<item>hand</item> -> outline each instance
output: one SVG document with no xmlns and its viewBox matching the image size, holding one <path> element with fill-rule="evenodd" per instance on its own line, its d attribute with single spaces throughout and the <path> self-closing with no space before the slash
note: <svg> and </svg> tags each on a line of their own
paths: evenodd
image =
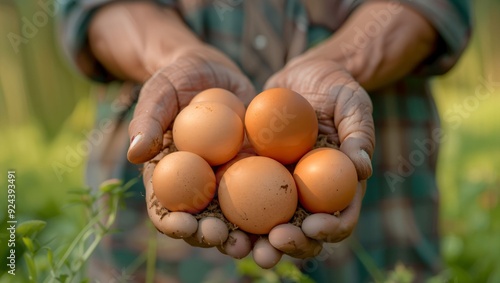
<svg viewBox="0 0 500 283">
<path fill-rule="evenodd" d="M 113 77 L 144 84 L 129 131 L 131 143 L 128 153 L 128 160 L 134 163 L 143 163 L 154 157 L 162 148 L 163 135 L 181 108 L 185 107 L 194 95 L 208 88 L 219 87 L 234 92 L 244 103 L 250 101 L 255 92 L 250 82 L 233 62 L 219 51 L 200 41 L 197 37 L 186 25 L 178 13 L 173 8 L 165 8 L 150 2 L 138 1 L 117 1 L 104 6 L 98 10 L 89 25 L 88 36 L 89 46 L 93 56 Z"/>
<path fill-rule="evenodd" d="M 196 94 L 209 88 L 223 88 L 235 93 L 246 105 L 254 97 L 255 91 L 250 82 L 233 63 L 220 52 L 206 45 L 198 47 L 187 47 L 173 54 L 170 59 L 171 63 L 157 71 L 143 86 L 135 109 L 134 116 L 129 126 L 129 134 L 131 142 L 128 152 L 128 160 L 134 163 L 143 163 L 150 160 L 163 149 L 163 135 L 176 117 L 179 111 L 187 105 Z"/>
<path fill-rule="evenodd" d="M 357 223 L 366 186 L 365 180 L 372 174 L 371 159 L 375 142 L 371 100 L 362 87 L 335 61 L 304 55 L 289 62 L 284 69 L 272 76 L 266 84 L 265 88 L 282 87 L 291 89 L 303 95 L 312 105 L 317 112 L 319 124 L 319 133 L 327 135 L 328 141 L 340 146 L 339 149 L 351 159 L 356 168 L 359 182 L 355 196 L 350 205 L 338 216 L 323 213 L 313 214 L 307 217 L 302 224 L 301 229 L 293 228 L 291 224 L 285 224 L 275 227 L 269 234 L 270 243 L 279 250 L 293 257 L 305 258 L 317 255 L 321 249 L 321 242 L 339 242 L 351 234 Z M 283 229 L 289 229 L 294 232 L 284 237 Z"/>
<path fill-rule="evenodd" d="M 254 89 L 249 81 L 229 59 L 211 47 L 203 46 L 194 48 L 185 48 L 180 52 L 173 54 L 171 59 L 172 63 L 162 68 L 145 83 L 142 89 L 135 109 L 134 116 L 129 126 L 129 134 L 131 138 L 131 145 L 128 152 L 128 158 L 131 162 L 138 163 L 147 162 L 143 174 L 149 216 L 159 231 L 173 238 L 183 238 L 190 244 L 194 246 L 214 246 L 223 244 L 228 237 L 228 230 L 225 224 L 219 219 L 202 217 L 197 220 L 192 214 L 181 212 L 170 212 L 165 214 L 166 210 L 158 203 L 153 193 L 151 178 L 156 164 L 162 157 L 171 152 L 172 140 L 171 131 L 167 131 L 179 111 L 186 106 L 197 93 L 209 88 L 217 87 L 226 89 L 236 94 L 244 103 L 248 103 L 254 95 Z M 209 228 L 218 227 L 217 229 L 208 229 L 210 234 L 204 234 L 205 228 L 199 228 L 207 225 L 206 218 L 218 223 L 210 223 Z M 248 240 L 243 248 L 249 251 L 251 247 Z M 241 234 L 232 233 L 232 237 L 241 238 Z M 230 254 L 237 257 L 239 254 Z"/>
<path fill-rule="evenodd" d="M 144 185 L 146 190 L 146 199 L 148 214 L 152 222 L 161 233 L 173 238 L 182 239 L 192 246 L 204 248 L 216 246 L 221 252 L 234 258 L 242 258 L 249 254 L 256 240 L 256 238 L 239 230 L 228 232 L 228 227 L 220 218 L 214 217 L 203 217 L 185 212 L 171 212 L 166 210 L 158 201 L 154 194 L 152 183 L 152 178 L 154 170 L 158 161 L 166 155 L 174 151 L 172 133 L 170 130 L 165 133 L 163 142 L 164 148 L 161 152 L 150 161 L 145 163 L 143 174 Z M 220 213 L 220 208 L 216 207 L 213 211 Z"/>
<path fill-rule="evenodd" d="M 188 104 L 194 95 L 206 89 L 216 87 L 223 88 L 234 92 L 246 105 L 256 93 L 250 82 L 232 61 L 215 49 L 201 42 L 187 26 L 174 9 L 162 7 L 154 3 L 142 1 L 117 1 L 104 6 L 97 11 L 90 24 L 88 33 L 89 45 L 93 57 L 114 77 L 143 84 L 134 115 L 129 127 L 131 142 L 128 153 L 128 159 L 134 163 L 147 162 L 143 174 L 149 216 L 158 230 L 173 238 L 183 238 L 193 246 L 208 246 L 219 245 L 228 239 L 224 244 L 224 252 L 234 257 L 238 257 L 250 251 L 251 245 L 247 235 L 236 231 L 229 233 L 225 223 L 212 217 L 195 217 L 191 214 L 180 212 L 167 212 L 156 199 L 152 191 L 151 178 L 156 164 L 162 157 L 171 152 L 172 138 L 168 129 L 179 111 Z"/>
</svg>

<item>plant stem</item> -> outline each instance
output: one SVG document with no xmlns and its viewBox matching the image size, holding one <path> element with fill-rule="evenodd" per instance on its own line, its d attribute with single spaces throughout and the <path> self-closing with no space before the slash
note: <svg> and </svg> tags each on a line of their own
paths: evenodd
<svg viewBox="0 0 500 283">
<path fill-rule="evenodd" d="M 150 229 L 150 237 L 148 247 L 148 249 L 146 267 L 146 283 L 150 283 L 154 282 L 154 278 L 156 266 L 156 262 L 157 240 L 157 230 L 151 225 L 149 225 Z"/>
<path fill-rule="evenodd" d="M 351 238 L 349 242 L 349 245 L 355 254 L 364 266 L 375 282 L 384 282 L 384 275 L 377 266 L 376 264 L 359 242 L 355 238 Z"/>
</svg>

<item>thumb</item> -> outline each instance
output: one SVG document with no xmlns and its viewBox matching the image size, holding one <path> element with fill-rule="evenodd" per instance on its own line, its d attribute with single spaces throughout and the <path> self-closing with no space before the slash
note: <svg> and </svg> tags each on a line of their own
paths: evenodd
<svg viewBox="0 0 500 283">
<path fill-rule="evenodd" d="M 371 176 L 372 172 L 371 157 L 373 153 L 375 144 L 375 135 L 374 124 L 372 114 L 372 104 L 370 98 L 363 88 L 353 81 L 343 87 L 337 97 L 337 103 L 335 112 L 334 122 L 338 130 L 340 142 L 340 150 L 348 156 L 354 164 L 356 168 L 359 180 L 365 180 Z"/>
<path fill-rule="evenodd" d="M 151 159 L 159 153 L 163 146 L 163 134 L 174 119 L 179 110 L 179 103 L 177 97 L 176 91 L 168 77 L 162 72 L 157 72 L 154 76 L 145 83 L 140 93 L 138 101 L 134 112 L 134 116 L 129 126 L 130 145 L 127 155 L 128 160 L 133 163 L 143 163 Z"/>
<path fill-rule="evenodd" d="M 369 178 L 372 174 L 372 167 L 370 155 L 372 153 L 365 148 L 369 147 L 366 139 L 362 138 L 349 137 L 340 145 L 340 150 L 348 156 L 351 160 L 355 166 L 359 180 L 365 180 Z"/>
</svg>

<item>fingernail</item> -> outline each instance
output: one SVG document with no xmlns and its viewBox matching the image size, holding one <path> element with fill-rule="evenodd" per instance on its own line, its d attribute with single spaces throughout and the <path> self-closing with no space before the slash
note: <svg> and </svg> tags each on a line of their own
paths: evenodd
<svg viewBox="0 0 500 283">
<path fill-rule="evenodd" d="M 141 140 L 143 136 L 141 133 L 138 134 L 132 137 L 130 147 L 129 145 L 129 150 L 133 149 L 136 145 Z"/>
<path fill-rule="evenodd" d="M 362 158 L 369 160 L 370 160 L 370 158 L 368 154 L 365 150 L 360 150 L 359 154 L 360 154 Z"/>
<path fill-rule="evenodd" d="M 359 154 L 362 158 L 367 160 L 370 167 L 370 170 L 372 170 L 372 166 L 370 157 L 368 153 L 364 150 L 360 150 Z"/>
</svg>

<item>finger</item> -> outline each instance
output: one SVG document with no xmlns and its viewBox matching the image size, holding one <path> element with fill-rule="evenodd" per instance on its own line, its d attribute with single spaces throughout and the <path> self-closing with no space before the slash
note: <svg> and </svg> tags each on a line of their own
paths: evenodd
<svg viewBox="0 0 500 283">
<path fill-rule="evenodd" d="M 372 114 L 372 106 L 371 101 L 368 95 L 358 83 L 352 81 L 339 90 L 340 92 L 337 97 L 337 100 L 334 112 L 334 121 L 340 140 L 340 150 L 344 152 L 351 160 L 355 165 L 359 180 L 365 180 L 371 176 L 372 172 L 371 157 L 373 153 L 375 144 L 375 135 L 374 124 Z"/>
<path fill-rule="evenodd" d="M 197 231 L 198 225 L 198 221 L 191 214 L 183 212 L 170 212 L 165 215 L 159 215 L 152 210 L 148 210 L 149 217 L 156 228 L 162 233 L 172 238 L 178 239 L 191 237 Z"/>
<path fill-rule="evenodd" d="M 279 262 L 281 258 L 283 253 L 271 245 L 269 241 L 266 237 L 260 237 L 256 242 L 252 251 L 252 256 L 256 264 L 260 266 L 261 268 L 268 269 L 273 267 Z"/>
<path fill-rule="evenodd" d="M 226 69 L 226 73 L 228 73 L 228 84 L 227 89 L 232 92 L 242 101 L 246 107 L 255 96 L 256 92 L 254 88 L 249 79 L 248 79 L 242 74 L 238 72 L 236 73 L 228 72 Z"/>
<path fill-rule="evenodd" d="M 263 89 L 266 90 L 271 88 L 284 87 L 283 84 L 282 80 L 283 75 L 283 71 L 280 71 L 274 74 L 269 78 L 268 79 L 264 85 Z"/>
<path fill-rule="evenodd" d="M 226 241 L 223 245 L 217 247 L 221 252 L 230 256 L 236 259 L 240 259 L 246 257 L 251 251 L 252 247 L 250 239 L 246 233 L 240 230 L 236 230 L 231 232 L 230 232 Z"/>
<path fill-rule="evenodd" d="M 199 220 L 198 223 L 198 228 L 196 232 L 195 236 L 198 240 L 198 242 L 201 242 L 209 246 L 216 246 L 221 245 L 227 240 L 228 236 L 228 229 L 225 223 L 221 219 L 214 217 L 207 217 Z"/>
<path fill-rule="evenodd" d="M 355 166 L 358 178 L 358 180 L 365 180 L 369 178 L 372 174 L 373 169 L 372 168 L 371 158 L 370 155 L 366 149 L 366 139 L 360 138 L 348 137 L 340 146 L 340 150 L 348 156 Z"/>
<path fill-rule="evenodd" d="M 129 134 L 131 142 L 127 155 L 129 161 L 133 163 L 142 163 L 149 160 L 159 153 L 163 146 L 163 134 L 171 123 L 177 114 L 180 106 L 177 97 L 176 91 L 170 79 L 161 71 L 155 74 L 143 87 L 140 93 L 138 101 L 134 112 L 134 116 L 129 126 Z"/>
<path fill-rule="evenodd" d="M 164 234 L 173 238 L 182 238 L 191 237 L 196 231 L 198 227 L 198 222 L 193 215 L 183 212 L 167 212 L 166 210 L 159 202 L 156 198 L 153 191 L 151 179 L 155 168 L 155 162 L 149 162 L 144 165 L 143 177 L 146 194 L 146 198 L 148 215 L 155 227 Z M 167 152 L 163 152 L 155 156 L 154 160 L 160 160 Z"/>
<path fill-rule="evenodd" d="M 344 210 L 341 213 L 338 217 L 332 214 L 320 213 L 313 214 L 305 218 L 301 227 L 305 235 L 314 239 L 327 242 L 338 242 L 348 237 L 354 229 L 357 223 L 360 211 L 365 188 L 365 182 L 358 184 L 357 190 L 354 198 L 350 205 Z"/>
<path fill-rule="evenodd" d="M 184 238 L 192 236 L 196 231 L 198 227 L 198 222 L 193 215 L 183 212 L 166 212 L 166 211 L 156 198 L 153 192 L 151 181 L 145 181 L 146 196 L 148 215 L 155 227 L 161 232 L 173 238 Z M 154 165 L 150 163 L 145 167 L 144 180 L 151 180 L 152 173 L 154 169 Z"/>
<path fill-rule="evenodd" d="M 317 255 L 321 252 L 322 248 L 322 244 L 314 239 L 308 238 L 300 228 L 292 224 L 288 223 L 286 224 L 282 224 L 275 227 L 271 230 L 268 237 L 271 244 L 276 248 L 284 253 L 296 258 L 306 258 L 313 257 Z"/>
<path fill-rule="evenodd" d="M 197 230 L 198 226 L 198 222 L 193 215 L 185 212 L 167 212 L 155 197 L 152 189 L 152 185 L 149 183 L 146 187 L 146 195 L 148 215 L 155 227 L 164 234 L 173 238 L 182 238 L 191 237 Z"/>
<path fill-rule="evenodd" d="M 245 106 L 252 100 L 256 93 L 251 81 L 244 75 L 235 63 L 225 56 L 220 54 L 217 50 L 209 46 L 205 46 L 204 54 L 200 54 L 199 49 L 195 49 L 184 52 L 185 56 L 189 58 L 189 60 L 193 62 L 192 65 L 203 67 L 195 69 L 201 76 L 202 80 L 198 80 L 194 85 L 200 91 L 210 88 L 223 88 L 233 93 L 243 102 Z"/>
<path fill-rule="evenodd" d="M 191 236 L 193 237 L 184 238 L 183 240 L 190 245 L 194 247 L 206 248 L 210 248 L 214 246 L 207 244 L 202 241 L 197 237 L 195 236 Z"/>
</svg>

